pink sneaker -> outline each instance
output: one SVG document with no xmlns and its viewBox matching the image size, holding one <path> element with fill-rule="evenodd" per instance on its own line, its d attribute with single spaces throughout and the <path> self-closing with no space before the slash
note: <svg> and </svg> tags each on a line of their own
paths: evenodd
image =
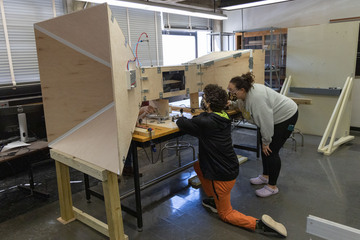
<svg viewBox="0 0 360 240">
<path fill-rule="evenodd" d="M 277 187 L 274 189 L 271 188 L 266 185 L 264 187 L 255 191 L 256 195 L 260 197 L 267 197 L 278 193 L 279 191 L 279 189 Z"/>
<path fill-rule="evenodd" d="M 268 179 L 264 178 L 262 175 L 258 175 L 260 176 L 254 178 L 250 178 L 250 183 L 254 185 L 268 184 L 266 183 L 268 183 Z"/>
</svg>

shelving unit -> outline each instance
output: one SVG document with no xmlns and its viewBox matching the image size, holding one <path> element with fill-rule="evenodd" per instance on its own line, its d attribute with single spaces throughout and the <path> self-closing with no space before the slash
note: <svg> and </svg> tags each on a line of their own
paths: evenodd
<svg viewBox="0 0 360 240">
<path fill-rule="evenodd" d="M 235 45 L 237 49 L 261 49 L 265 50 L 265 84 L 270 87 L 276 89 L 280 89 L 286 77 L 286 56 L 287 34 L 287 28 L 278 29 L 274 28 L 269 28 L 269 29 L 242 31 L 244 32 L 235 32 Z"/>
<path fill-rule="evenodd" d="M 211 45 L 210 43 L 211 48 L 211 52 L 218 51 L 229 51 L 233 49 L 233 43 L 234 45 L 233 39 L 233 35 L 234 37 L 235 33 L 223 32 L 216 32 L 212 33 L 206 34 L 210 36 L 211 40 Z M 216 47 L 216 44 L 218 44 L 218 47 Z"/>
</svg>

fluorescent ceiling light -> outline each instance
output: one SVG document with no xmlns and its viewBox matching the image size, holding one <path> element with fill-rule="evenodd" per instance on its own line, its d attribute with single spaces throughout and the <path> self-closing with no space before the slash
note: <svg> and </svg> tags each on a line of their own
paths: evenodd
<svg viewBox="0 0 360 240">
<path fill-rule="evenodd" d="M 262 0 L 258 1 L 244 1 L 249 3 L 244 3 L 230 6 L 222 7 L 221 8 L 221 9 L 226 10 L 234 10 L 238 9 L 254 7 L 259 6 L 266 5 L 270 4 L 284 2 L 289 1 L 291 0 Z"/>
<path fill-rule="evenodd" d="M 206 11 L 177 6 L 173 6 L 169 5 L 153 3 L 154 2 L 134 1 L 126 1 L 120 0 L 122 1 L 112 0 L 79 0 L 77 1 L 96 3 L 100 4 L 103 3 L 107 3 L 110 5 L 131 8 L 146 10 L 158 12 L 162 12 L 182 15 L 193 16 L 197 17 L 213 19 L 218 20 L 226 20 L 227 16 L 223 14 L 210 12 Z"/>
</svg>

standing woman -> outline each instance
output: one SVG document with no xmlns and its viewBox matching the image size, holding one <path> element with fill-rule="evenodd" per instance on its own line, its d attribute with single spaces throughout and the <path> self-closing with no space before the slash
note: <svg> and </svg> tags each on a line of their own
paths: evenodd
<svg viewBox="0 0 360 240">
<path fill-rule="evenodd" d="M 243 117 L 260 128 L 261 137 L 263 174 L 250 179 L 251 184 L 259 185 L 266 184 L 264 187 L 255 191 L 256 195 L 260 197 L 267 197 L 279 192 L 277 185 L 277 181 L 281 167 L 281 160 L 279 154 L 281 148 L 292 132 L 297 121 L 298 117 L 298 109 L 297 105 L 292 99 L 280 94 L 272 89 L 261 84 L 254 83 L 254 76 L 251 72 L 235 77 L 231 79 L 228 86 L 228 90 L 232 96 L 238 99 L 235 101 L 231 101 L 229 105 L 230 109 L 239 109 L 242 113 Z"/>
</svg>

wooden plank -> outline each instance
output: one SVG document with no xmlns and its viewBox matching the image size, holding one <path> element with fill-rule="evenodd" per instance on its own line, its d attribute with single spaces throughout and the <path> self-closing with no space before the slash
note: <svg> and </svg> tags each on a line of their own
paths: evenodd
<svg viewBox="0 0 360 240">
<path fill-rule="evenodd" d="M 106 180 L 107 176 L 106 171 L 105 169 L 92 164 L 85 161 L 72 156 L 54 149 L 50 149 L 50 154 L 51 158 L 64 165 L 69 166 L 73 168 L 89 175 L 99 180 L 104 181 Z M 65 177 L 63 178 L 65 179 L 57 179 L 59 184 L 59 180 L 63 180 L 60 182 L 67 181 L 66 174 L 68 173 L 63 173 Z M 67 170 L 58 169 L 65 172 Z"/>
<path fill-rule="evenodd" d="M 109 237 L 109 234 L 108 225 L 90 215 L 74 207 L 73 208 L 74 214 L 76 219 L 87 225 L 92 228 L 101 233 Z"/>
<path fill-rule="evenodd" d="M 130 90 L 127 89 L 127 81 L 125 71 L 127 68 L 127 62 L 134 58 L 132 51 L 129 45 L 125 43 L 126 39 L 121 30 L 116 20 L 112 18 L 111 10 L 107 7 L 108 13 L 108 19 L 110 39 L 111 61 L 110 59 L 112 73 L 111 77 L 113 86 L 116 118 L 116 124 L 112 131 L 115 131 L 117 135 L 117 140 L 114 140 L 118 147 L 114 147 L 117 151 L 118 156 L 115 161 L 109 164 L 109 168 L 106 169 L 118 174 L 122 173 L 123 165 L 127 156 L 131 141 L 133 131 L 134 131 L 139 112 L 139 110 L 141 103 L 141 93 L 140 70 L 134 66 L 130 66 L 130 70 L 136 70 L 136 86 Z M 117 171 L 111 167 L 117 166 Z M 98 160 L 102 160 L 100 157 Z"/>
<path fill-rule="evenodd" d="M 161 137 L 175 133 L 181 131 L 177 128 L 169 128 L 157 126 L 149 124 L 147 125 L 152 128 L 155 129 L 155 133 L 156 134 L 152 135 L 152 139 L 160 138 Z M 151 140 L 150 137 L 147 137 L 139 135 L 133 134 L 133 140 L 139 142 L 145 142 Z"/>
<path fill-rule="evenodd" d="M 117 134 L 116 127 L 117 129 L 115 111 L 113 106 L 101 114 L 62 139 L 50 145 L 54 149 L 91 164 L 118 174 L 122 171 L 122 166 L 119 159 Z M 130 141 L 131 139 L 131 133 L 130 135 Z M 126 159 L 127 151 L 125 157 Z"/>
<path fill-rule="evenodd" d="M 36 24 L 36 25 L 61 38 L 102 59 L 107 62 L 110 62 L 109 34 L 107 10 L 107 4 L 103 4 L 89 8 L 83 11 L 78 11 L 45 21 Z"/>
<path fill-rule="evenodd" d="M 341 239 L 352 240 L 356 240 L 360 239 L 360 230 L 341 224 L 331 221 L 310 215 L 307 217 L 307 221 L 306 232 L 315 236 L 316 236 L 329 240 L 337 240 Z"/>
<path fill-rule="evenodd" d="M 265 63 L 265 51 L 261 50 L 253 50 L 253 73 L 255 77 L 255 82 L 260 84 L 264 84 L 265 78 L 264 80 L 265 72 L 265 67 L 264 69 Z"/>
<path fill-rule="evenodd" d="M 105 207 L 106 211 L 108 227 L 109 232 L 109 236 L 111 240 L 125 240 L 124 228 L 123 227 L 120 199 L 118 181 L 117 175 L 111 172 L 107 172 L 107 181 L 102 182 L 104 194 Z"/>
<path fill-rule="evenodd" d="M 106 66 L 61 43 L 41 32 L 35 30 L 40 76 L 47 133 L 47 137 L 49 142 L 53 141 L 89 117 L 93 114 L 113 101 L 111 74 L 110 69 Z"/>
<path fill-rule="evenodd" d="M 136 127 L 134 133 L 135 135 L 139 135 L 147 137 L 150 137 L 150 133 L 146 127 L 146 129 L 144 128 Z M 151 131 L 151 134 L 155 134 L 155 129 Z"/>
<path fill-rule="evenodd" d="M 200 107 L 199 102 L 199 96 L 198 92 L 194 93 L 191 93 L 190 96 L 190 107 L 195 110 L 196 109 L 198 109 Z"/>
<path fill-rule="evenodd" d="M 57 219 L 61 222 L 61 223 L 66 224 L 74 220 L 75 220 L 74 212 L 73 211 L 72 207 L 73 205 L 72 200 L 72 196 L 70 184 L 70 178 L 69 167 L 66 165 L 58 161 L 55 161 L 56 171 L 57 180 L 58 186 L 59 201 L 60 209 L 60 218 Z"/>
</svg>

